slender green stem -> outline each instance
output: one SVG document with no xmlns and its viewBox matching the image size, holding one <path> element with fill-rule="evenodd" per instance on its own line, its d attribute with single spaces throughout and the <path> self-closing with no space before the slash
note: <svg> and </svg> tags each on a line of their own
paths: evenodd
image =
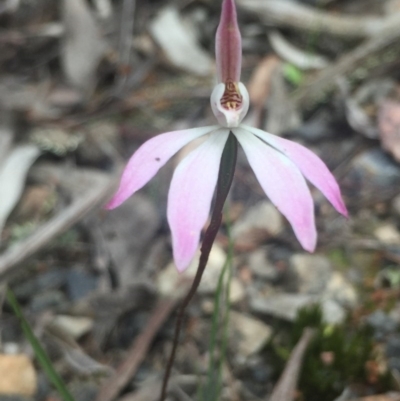
<svg viewBox="0 0 400 401">
<path fill-rule="evenodd" d="M 227 257 L 218 279 L 218 281 L 214 298 L 214 308 L 212 316 L 211 329 L 211 334 L 209 348 L 209 361 L 208 368 L 207 381 L 202 387 L 201 396 L 200 400 L 208 400 L 215 399 L 218 395 L 219 391 L 218 382 L 216 382 L 215 372 L 216 358 L 215 351 L 217 343 L 218 329 L 218 324 L 221 306 L 220 307 L 221 302 L 224 279 L 229 261 L 228 257 Z"/>
<path fill-rule="evenodd" d="M 208 376 L 207 384 L 203 386 L 199 399 L 204 400 L 218 400 L 222 385 L 221 376 L 222 378 L 222 365 L 225 358 L 228 334 L 228 330 L 230 301 L 230 288 L 232 272 L 233 246 L 233 242 L 230 235 L 230 230 L 229 209 L 227 205 L 225 207 L 225 214 L 227 221 L 227 230 L 229 241 L 228 254 L 219 277 L 214 299 L 214 309 L 212 317 L 210 345 L 209 346 L 209 355 L 210 355 L 207 378 Z M 223 310 L 223 322 L 222 326 L 221 351 L 218 362 L 214 352 L 217 344 L 218 326 L 218 320 L 221 313 L 221 300 L 224 299 L 225 303 Z M 228 270 L 228 280 L 224 280 Z"/>
<path fill-rule="evenodd" d="M 237 141 L 233 134 L 230 133 L 223 152 L 221 159 L 220 167 L 217 185 L 215 203 L 212 214 L 210 223 L 205 233 L 201 248 L 201 253 L 198 268 L 192 285 L 182 303 L 178 312 L 173 342 L 172 350 L 166 368 L 160 397 L 160 401 L 164 401 L 166 396 L 167 388 L 169 379 L 177 348 L 179 341 L 179 337 L 185 311 L 187 306 L 193 297 L 199 285 L 208 260 L 211 249 L 219 229 L 222 219 L 222 213 L 225 201 L 227 197 L 233 179 L 237 155 Z"/>
<path fill-rule="evenodd" d="M 14 294 L 11 289 L 7 289 L 6 297 L 20 323 L 22 329 L 26 337 L 30 343 L 34 351 L 38 361 L 49 378 L 60 394 L 64 401 L 74 401 L 74 399 L 68 390 L 64 382 L 55 370 L 51 361 L 43 348 L 37 339 L 23 313 Z"/>
</svg>

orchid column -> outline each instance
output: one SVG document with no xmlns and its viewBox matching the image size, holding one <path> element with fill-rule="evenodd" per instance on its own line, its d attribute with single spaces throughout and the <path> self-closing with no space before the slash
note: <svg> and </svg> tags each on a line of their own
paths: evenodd
<svg viewBox="0 0 400 401">
<path fill-rule="evenodd" d="M 217 30 L 216 37 L 216 52 L 217 74 L 218 84 L 214 89 L 211 96 L 211 107 L 220 125 L 224 127 L 238 127 L 241 122 L 247 113 L 249 108 L 249 97 L 247 89 L 240 81 L 242 58 L 242 54 L 241 37 L 237 21 L 236 9 L 234 0 L 226 0 L 223 4 L 220 23 Z"/>
</svg>

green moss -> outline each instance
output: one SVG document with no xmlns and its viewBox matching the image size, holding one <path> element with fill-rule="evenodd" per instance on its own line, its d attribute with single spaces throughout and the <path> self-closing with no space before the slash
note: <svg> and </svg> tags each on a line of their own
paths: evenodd
<svg viewBox="0 0 400 401">
<path fill-rule="evenodd" d="M 327 255 L 333 264 L 333 265 L 342 270 L 346 270 L 350 265 L 350 263 L 343 249 L 332 249 Z"/>
<path fill-rule="evenodd" d="M 10 243 L 11 245 L 24 239 L 28 237 L 34 232 L 37 227 L 37 223 L 29 221 L 22 224 L 15 224 L 11 226 L 10 233 Z"/>
<path fill-rule="evenodd" d="M 343 391 L 345 387 L 353 383 L 368 383 L 367 361 L 374 361 L 372 330 L 366 326 L 353 328 L 350 323 L 342 325 L 330 325 L 323 322 L 321 309 L 317 306 L 301 310 L 290 331 L 285 333 L 278 333 L 271 345 L 272 353 L 280 374 L 286 363 L 291 351 L 299 340 L 305 327 L 315 327 L 316 333 L 305 354 L 298 386 L 303 399 L 308 401 L 333 400 Z"/>
</svg>

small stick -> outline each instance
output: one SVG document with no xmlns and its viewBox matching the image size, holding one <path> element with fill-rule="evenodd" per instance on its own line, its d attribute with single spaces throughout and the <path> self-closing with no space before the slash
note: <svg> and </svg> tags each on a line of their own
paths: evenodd
<svg viewBox="0 0 400 401">
<path fill-rule="evenodd" d="M 128 383 L 135 374 L 140 365 L 146 356 L 149 348 L 153 340 L 160 328 L 169 316 L 176 305 L 178 301 L 178 298 L 172 298 L 170 299 L 161 299 L 156 306 L 142 333 L 137 337 L 132 345 L 124 362 L 117 368 L 115 375 L 114 375 L 102 385 L 95 401 L 112 401 Z"/>
<path fill-rule="evenodd" d="M 266 24 L 287 27 L 309 32 L 316 32 L 325 33 L 345 39 L 361 39 L 365 38 L 378 37 L 387 33 L 399 31 L 400 27 L 399 23 L 400 13 L 396 13 L 383 17 L 363 17 L 347 15 L 337 15 L 295 2 L 290 2 L 271 0 L 238 0 L 238 6 L 250 12 L 256 13 Z"/>
<path fill-rule="evenodd" d="M 106 201 L 115 186 L 115 180 L 111 177 L 105 174 L 92 172 L 91 174 L 86 173 L 85 178 L 87 181 L 87 185 L 92 187 L 83 196 L 78 198 L 69 206 L 56 216 L 51 219 L 36 230 L 32 235 L 6 250 L 0 257 L 0 280 L 2 280 L 8 275 L 15 270 L 15 266 L 39 250 L 55 237 L 69 228 L 97 206 Z"/>
<path fill-rule="evenodd" d="M 290 357 L 280 378 L 273 391 L 273 392 L 268 401 L 293 401 L 297 384 L 304 354 L 315 333 L 311 328 L 306 328 L 303 333 L 301 338 L 292 352 Z"/>
<path fill-rule="evenodd" d="M 294 92 L 292 97 L 295 107 L 303 111 L 312 108 L 317 103 L 325 98 L 336 87 L 338 78 L 343 76 L 351 78 L 353 74 L 357 74 L 357 69 L 361 67 L 365 69 L 364 73 L 367 77 L 375 68 L 381 68 L 384 63 L 389 64 L 397 61 L 400 54 L 400 48 L 399 44 L 400 34 L 400 29 L 383 35 L 372 38 L 364 42 L 338 59 L 334 64 L 322 70 L 308 81 L 301 85 L 299 89 Z"/>
</svg>

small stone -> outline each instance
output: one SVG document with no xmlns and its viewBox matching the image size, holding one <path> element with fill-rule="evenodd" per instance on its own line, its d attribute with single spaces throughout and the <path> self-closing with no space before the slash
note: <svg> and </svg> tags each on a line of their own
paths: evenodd
<svg viewBox="0 0 400 401">
<path fill-rule="evenodd" d="M 281 294 L 277 294 L 266 298 L 262 297 L 252 299 L 249 304 L 253 312 L 274 316 L 284 320 L 294 321 L 299 310 L 304 307 L 310 305 L 317 303 L 317 299 L 315 296 L 308 294 L 291 294 L 283 293 Z"/>
<path fill-rule="evenodd" d="M 280 234 L 283 229 L 283 219 L 277 208 L 267 201 L 262 201 L 250 209 L 233 225 L 232 232 L 232 236 L 236 244 L 243 248 L 254 248 L 267 237 L 274 237 Z"/>
<path fill-rule="evenodd" d="M 271 337 L 272 333 L 272 328 L 259 320 L 254 318 L 237 312 L 231 311 L 229 321 L 231 339 L 233 348 L 237 350 L 239 359 L 244 359 L 261 350 L 262 348 Z"/>
<path fill-rule="evenodd" d="M 240 280 L 239 281 L 236 277 L 232 277 L 230 285 L 229 295 L 230 303 L 232 304 L 236 304 L 244 299 L 245 295 L 245 290 Z"/>
<path fill-rule="evenodd" d="M 393 224 L 389 223 L 388 223 L 377 228 L 374 233 L 375 237 L 384 244 L 389 245 L 395 244 L 399 244 L 400 242 L 400 234 L 399 232 Z"/>
<path fill-rule="evenodd" d="M 96 398 L 98 391 L 98 387 L 95 383 L 89 382 L 74 382 L 70 384 L 70 391 L 72 396 L 75 401 L 84 401 L 93 400 Z"/>
<path fill-rule="evenodd" d="M 203 312 L 203 313 L 209 316 L 214 312 L 214 301 L 210 299 L 204 299 L 201 303 L 201 308 Z"/>
<path fill-rule="evenodd" d="M 77 301 L 87 296 L 97 288 L 98 280 L 96 276 L 78 268 L 70 270 L 67 275 L 67 291 L 70 301 Z"/>
<path fill-rule="evenodd" d="M 392 203 L 392 208 L 393 210 L 397 216 L 398 217 L 400 217 L 400 195 L 397 195 L 394 199 Z"/>
<path fill-rule="evenodd" d="M 322 309 L 323 319 L 326 323 L 333 324 L 340 324 L 344 322 L 346 318 L 346 312 L 344 308 L 336 302 L 335 301 L 330 299 L 325 299 L 327 300 L 322 301 L 321 306 Z"/>
<path fill-rule="evenodd" d="M 400 335 L 396 335 L 394 336 L 389 338 L 386 345 L 386 353 L 387 357 L 392 357 L 398 359 L 400 359 Z"/>
<path fill-rule="evenodd" d="M 296 276 L 297 286 L 298 292 L 302 294 L 321 294 L 327 286 L 332 274 L 332 268 L 329 260 L 321 255 L 296 254 L 291 257 L 290 262 L 292 269 Z"/>
<path fill-rule="evenodd" d="M 158 276 L 157 281 L 157 285 L 160 293 L 169 296 L 173 295 L 180 296 L 179 291 L 179 283 L 182 279 L 182 277 L 192 280 L 196 273 L 199 261 L 200 252 L 197 252 L 196 256 L 188 268 L 183 273 L 179 274 L 174 264 L 170 263 Z M 219 277 L 226 261 L 226 254 L 222 248 L 218 244 L 214 244 L 211 250 L 207 266 L 205 270 L 199 287 L 198 292 L 202 294 L 209 294 L 215 292 L 218 284 Z"/>
<path fill-rule="evenodd" d="M 330 299 L 334 300 L 344 307 L 350 308 L 354 308 L 357 304 L 358 298 L 357 293 L 354 287 L 341 273 L 337 272 L 333 272 L 326 288 L 323 295 L 324 299 Z"/>
<path fill-rule="evenodd" d="M 72 338 L 77 339 L 83 335 L 89 332 L 93 327 L 93 321 L 91 318 L 65 315 L 59 315 L 55 316 L 51 323 L 53 325 L 70 335 Z"/>
<path fill-rule="evenodd" d="M 389 357 L 387 362 L 388 364 L 388 368 L 392 370 L 394 370 L 398 372 L 400 371 L 400 359 L 396 358 L 393 358 Z"/>
<path fill-rule="evenodd" d="M 392 200 L 393 196 L 398 195 L 398 190 L 400 183 L 400 166 L 394 160 L 381 149 L 377 148 L 371 150 L 367 150 L 353 158 L 349 169 L 346 175 L 341 182 L 341 189 L 349 203 L 360 208 L 366 203 L 371 204 Z"/>
<path fill-rule="evenodd" d="M 235 277 L 232 277 L 231 281 L 231 285 L 229 291 L 229 302 L 232 306 L 236 304 L 243 300 L 246 295 L 245 290 L 241 281 Z M 202 300 L 201 307 L 202 311 L 207 315 L 213 314 L 214 308 L 214 300 L 208 299 Z"/>
<path fill-rule="evenodd" d="M 2 349 L 4 353 L 5 354 L 9 354 L 15 355 L 20 353 L 21 352 L 20 348 L 21 348 L 19 344 L 15 342 L 6 342 L 2 344 Z"/>
<path fill-rule="evenodd" d="M 67 303 L 65 296 L 61 291 L 55 290 L 51 290 L 43 293 L 40 293 L 35 296 L 30 304 L 30 310 L 34 313 L 39 313 L 45 310 L 50 309 L 56 309 Z"/>
<path fill-rule="evenodd" d="M 66 280 L 66 270 L 56 268 L 37 275 L 34 277 L 30 278 L 19 284 L 15 286 L 14 292 L 17 298 L 21 300 L 28 300 L 33 297 L 39 293 L 45 292 L 49 290 L 57 289 L 64 285 Z"/>
<path fill-rule="evenodd" d="M 381 310 L 377 310 L 369 315 L 366 320 L 369 325 L 374 329 L 376 337 L 380 339 L 389 334 L 393 333 L 397 330 L 399 326 L 397 322 L 390 318 L 391 317 Z"/>
<path fill-rule="evenodd" d="M 394 306 L 389 313 L 389 317 L 400 327 L 400 302 L 397 302 Z"/>
<path fill-rule="evenodd" d="M 280 271 L 269 261 L 268 254 L 268 249 L 258 249 L 251 253 L 248 259 L 248 264 L 252 272 L 257 276 L 264 279 L 269 281 L 274 282 L 279 279 Z"/>
<path fill-rule="evenodd" d="M 320 304 L 323 315 L 323 320 L 328 323 L 335 324 L 341 323 L 345 320 L 346 314 L 345 309 L 335 301 L 330 299 L 321 300 L 319 296 L 308 294 L 291 294 L 284 293 L 265 298 L 256 298 L 251 301 L 250 306 L 252 311 L 272 316 L 292 322 L 296 319 L 299 310 L 305 307 L 313 305 Z"/>
<path fill-rule="evenodd" d="M 35 370 L 31 360 L 27 356 L 22 354 L 16 355 L 8 355 L 0 354 L 0 394 L 32 396 L 36 393 L 37 387 L 37 378 Z"/>
</svg>

